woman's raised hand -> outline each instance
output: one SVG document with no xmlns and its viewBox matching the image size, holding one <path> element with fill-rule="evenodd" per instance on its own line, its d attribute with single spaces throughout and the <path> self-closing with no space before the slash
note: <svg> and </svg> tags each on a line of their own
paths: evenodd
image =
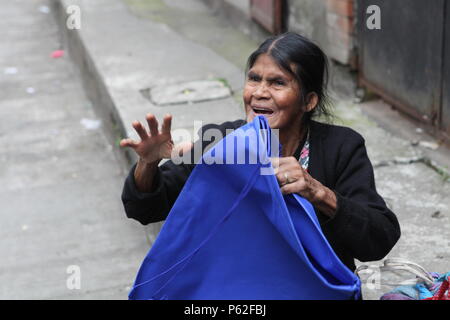
<svg viewBox="0 0 450 320">
<path fill-rule="evenodd" d="M 162 159 L 166 158 L 170 158 L 174 147 L 171 134 L 171 126 L 172 116 L 168 114 L 164 116 L 160 132 L 158 129 L 158 122 L 155 116 L 149 113 L 145 116 L 149 127 L 149 132 L 139 121 L 135 121 L 131 124 L 140 137 L 141 141 L 137 142 L 129 138 L 127 139 L 123 139 L 119 142 L 121 147 L 130 147 L 137 153 L 140 158 L 140 160 L 148 164 L 158 162 Z"/>
</svg>

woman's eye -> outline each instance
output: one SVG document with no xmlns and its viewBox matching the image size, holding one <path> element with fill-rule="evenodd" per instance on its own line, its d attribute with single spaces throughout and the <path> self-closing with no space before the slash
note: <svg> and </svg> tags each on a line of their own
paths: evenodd
<svg viewBox="0 0 450 320">
<path fill-rule="evenodd" d="M 281 80 L 276 80 L 275 83 L 277 86 L 284 86 L 285 82 Z"/>
</svg>

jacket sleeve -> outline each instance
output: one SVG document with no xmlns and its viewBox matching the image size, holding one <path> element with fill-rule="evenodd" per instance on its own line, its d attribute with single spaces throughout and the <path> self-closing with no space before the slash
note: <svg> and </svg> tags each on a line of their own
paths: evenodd
<svg viewBox="0 0 450 320">
<path fill-rule="evenodd" d="M 400 226 L 395 215 L 386 205 L 384 200 L 376 191 L 373 168 L 366 151 L 364 139 L 357 133 L 351 143 L 345 143 L 341 149 L 337 169 L 338 174 L 334 191 L 337 198 L 337 210 L 335 216 L 323 224 L 324 232 L 330 234 L 338 246 L 345 249 L 355 258 L 363 262 L 383 259 L 393 247 L 400 237 Z"/>
<path fill-rule="evenodd" d="M 189 176 L 193 168 L 193 165 L 182 164 L 176 165 L 170 160 L 159 167 L 154 178 L 154 191 L 150 193 L 141 192 L 137 189 L 134 177 L 134 172 L 137 164 L 133 165 L 125 181 L 122 192 L 122 201 L 127 217 L 137 220 L 144 225 L 165 220 Z"/>
</svg>

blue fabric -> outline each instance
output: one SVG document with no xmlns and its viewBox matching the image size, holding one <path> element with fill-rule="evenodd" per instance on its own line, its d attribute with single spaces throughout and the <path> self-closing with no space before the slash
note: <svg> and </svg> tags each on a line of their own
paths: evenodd
<svg viewBox="0 0 450 320">
<path fill-rule="evenodd" d="M 418 300 L 419 298 L 419 293 L 417 290 L 416 285 L 402 285 L 404 286 L 399 286 L 394 289 L 389 293 L 392 293 L 401 294 L 406 296 L 414 300 Z"/>
<path fill-rule="evenodd" d="M 271 132 L 266 119 L 261 116 L 230 134 L 203 155 L 203 163 L 197 164 L 169 214 L 155 242 L 143 262 L 129 296 L 130 299 L 345 299 L 357 299 L 360 294 L 360 281 L 336 256 L 323 234 L 313 208 L 309 202 L 297 195 L 282 195 L 269 160 L 271 153 Z M 229 149 L 236 155 L 246 155 L 246 164 L 206 164 L 218 159 L 232 158 Z M 261 174 L 262 170 L 271 170 L 271 174 Z M 256 157 L 256 163 L 251 164 L 251 158 Z M 239 145 L 236 141 L 248 141 Z"/>
<path fill-rule="evenodd" d="M 431 285 L 420 283 L 412 285 L 407 285 L 399 286 L 381 296 L 380 300 L 403 300 L 404 298 L 408 298 L 412 300 L 421 300 L 433 297 L 439 290 L 442 283 L 450 276 L 450 272 L 441 275 L 441 274 L 434 272 L 429 273 L 436 281 Z"/>
</svg>

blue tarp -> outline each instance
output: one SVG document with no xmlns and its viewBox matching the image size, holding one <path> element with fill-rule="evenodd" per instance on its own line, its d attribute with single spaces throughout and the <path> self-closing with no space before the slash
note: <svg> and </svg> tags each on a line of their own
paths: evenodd
<svg viewBox="0 0 450 320">
<path fill-rule="evenodd" d="M 323 234 L 312 205 L 299 195 L 282 195 L 269 160 L 271 153 L 271 132 L 266 119 L 259 115 L 251 122 L 231 133 L 203 155 L 203 162 L 196 165 L 167 218 L 156 240 L 141 266 L 130 294 L 129 299 L 186 299 L 190 300 L 205 299 L 356 299 L 360 293 L 360 281 L 336 256 Z M 243 155 L 247 156 L 244 164 L 230 164 L 225 158 L 236 160 Z M 229 164 L 211 164 L 218 159 Z M 272 174 L 267 174 L 267 170 L 271 170 Z"/>
</svg>

